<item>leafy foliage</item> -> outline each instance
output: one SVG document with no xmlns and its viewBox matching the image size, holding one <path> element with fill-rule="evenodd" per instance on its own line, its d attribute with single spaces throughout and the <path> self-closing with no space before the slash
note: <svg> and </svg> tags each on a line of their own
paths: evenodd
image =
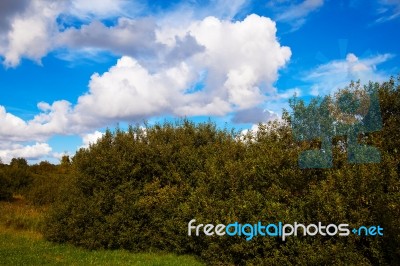
<svg viewBox="0 0 400 266">
<path fill-rule="evenodd" d="M 12 183 L 8 176 L 5 174 L 3 169 L 1 169 L 0 172 L 0 200 L 7 200 L 11 199 L 12 195 Z"/>
<path fill-rule="evenodd" d="M 13 193 L 19 193 L 26 187 L 31 183 L 31 176 L 29 171 L 29 167 L 27 161 L 23 158 L 13 158 L 8 166 L 7 165 L 0 163 L 0 200 L 11 200 Z"/>
<path fill-rule="evenodd" d="M 257 132 L 240 138 L 237 133 L 219 129 L 211 122 L 197 125 L 186 120 L 143 128 L 138 126 L 129 128 L 126 132 L 117 128 L 114 132 L 108 131 L 98 142 L 85 149 L 80 149 L 72 159 L 71 177 L 65 178 L 66 187 L 61 189 L 60 198 L 54 205 L 47 219 L 45 234 L 48 239 L 59 242 L 67 242 L 93 249 L 104 248 L 121 248 L 138 251 L 159 250 L 196 254 L 211 264 L 241 265 L 246 264 L 263 265 L 314 265 L 333 264 L 400 265 L 400 155 L 400 87 L 395 79 L 379 84 L 372 84 L 359 90 L 375 88 L 379 95 L 382 124 L 382 131 L 360 134 L 358 141 L 378 148 L 381 155 L 381 163 L 367 164 L 352 164 L 347 161 L 347 141 L 344 135 L 332 139 L 332 169 L 299 169 L 298 164 L 299 154 L 303 151 L 319 147 L 321 140 L 295 139 L 290 124 L 295 122 L 289 112 L 284 113 L 285 122 L 271 122 L 266 125 L 260 125 Z M 293 237 L 284 242 L 277 238 L 269 237 L 256 237 L 247 242 L 243 237 L 187 236 L 187 224 L 193 218 L 198 223 L 226 224 L 237 221 L 241 223 L 269 222 L 334 223 L 338 224 L 348 222 L 350 226 L 379 225 L 384 228 L 384 237 L 319 237 Z M 300 112 L 306 108 L 304 102 L 298 101 L 292 105 L 294 112 Z"/>
</svg>

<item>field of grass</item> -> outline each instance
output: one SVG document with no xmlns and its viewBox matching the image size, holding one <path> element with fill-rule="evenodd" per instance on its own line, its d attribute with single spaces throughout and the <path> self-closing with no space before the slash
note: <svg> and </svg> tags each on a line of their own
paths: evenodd
<svg viewBox="0 0 400 266">
<path fill-rule="evenodd" d="M 204 265 L 191 256 L 180 256 L 172 254 L 154 253 L 133 253 L 122 250 L 111 250 L 90 251 L 69 245 L 65 245 L 55 244 L 44 240 L 39 231 L 42 224 L 45 209 L 31 206 L 25 202 L 23 198 L 18 197 L 12 202 L 0 202 L 0 265 Z"/>
</svg>

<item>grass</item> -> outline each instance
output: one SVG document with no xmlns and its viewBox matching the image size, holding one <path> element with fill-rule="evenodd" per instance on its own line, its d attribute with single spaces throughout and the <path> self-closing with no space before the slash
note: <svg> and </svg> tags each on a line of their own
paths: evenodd
<svg viewBox="0 0 400 266">
<path fill-rule="evenodd" d="M 10 231 L 0 232 L 0 265 L 172 265 L 203 265 L 192 257 L 188 256 L 179 256 L 171 254 L 149 253 L 131 253 L 127 251 L 120 250 L 110 251 L 89 251 L 68 245 L 64 245 L 54 244 L 40 239 L 32 238 L 29 234 L 27 235 Z"/>
<path fill-rule="evenodd" d="M 65 244 L 56 244 L 46 241 L 39 232 L 43 219 L 45 208 L 39 208 L 26 204 L 25 200 L 21 197 L 17 197 L 13 202 L 0 202 L 0 265 L 204 265 L 193 257 L 189 256 L 179 256 L 174 254 L 162 253 L 133 253 L 122 250 L 107 250 L 91 251 Z"/>
<path fill-rule="evenodd" d="M 35 207 L 27 203 L 22 196 L 15 196 L 11 202 L 0 202 L 0 226 L 3 227 L 10 228 L 18 230 L 34 232 L 39 232 L 41 227 L 43 223 L 44 215 L 46 208 L 44 207 Z"/>
</svg>

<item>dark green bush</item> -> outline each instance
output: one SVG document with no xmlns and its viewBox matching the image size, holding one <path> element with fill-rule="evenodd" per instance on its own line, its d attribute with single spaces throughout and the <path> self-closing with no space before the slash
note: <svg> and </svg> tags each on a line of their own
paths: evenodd
<svg viewBox="0 0 400 266">
<path fill-rule="evenodd" d="M 32 182 L 32 176 L 30 172 L 29 166 L 26 159 L 22 158 L 13 158 L 11 161 L 9 166 L 5 168 L 5 173 L 8 177 L 11 180 L 13 193 L 22 193 L 25 188 Z"/>
<path fill-rule="evenodd" d="M 12 191 L 13 191 L 12 187 L 12 183 L 8 176 L 5 174 L 4 173 L 2 169 L 0 169 L 0 200 L 10 200 L 12 197 Z"/>
<path fill-rule="evenodd" d="M 100 248 L 122 248 L 136 251 L 161 250 L 196 254 L 212 265 L 337 265 L 400 265 L 400 195 L 399 166 L 400 138 L 391 139 L 400 131 L 400 114 L 393 118 L 394 113 L 399 114 L 400 106 L 399 87 L 391 81 L 380 85 L 380 93 L 383 127 L 381 132 L 369 134 L 369 141 L 380 149 L 383 160 L 378 164 L 348 164 L 346 154 L 336 139 L 334 147 L 334 167 L 330 169 L 298 169 L 297 162 L 299 152 L 309 148 L 313 143 L 298 143 L 293 140 L 289 122 L 281 124 L 276 122 L 260 126 L 256 136 L 245 141 L 238 141 L 236 133 L 217 129 L 213 123 L 194 124 L 185 120 L 174 125 L 167 123 L 146 128 L 132 127 L 125 132 L 118 129 L 114 132 L 108 131 L 99 142 L 77 152 L 72 161 L 72 175 L 47 219 L 46 238 L 58 242 L 67 242 L 93 249 Z M 348 223 L 352 226 L 369 225 L 379 225 L 385 229 L 383 237 L 291 237 L 285 241 L 272 237 L 256 237 L 247 242 L 243 237 L 187 236 L 187 224 L 192 219 L 196 219 L 196 223 L 226 224 L 237 221 L 241 223 L 272 222 L 295 223 Z"/>
<path fill-rule="evenodd" d="M 65 176 L 63 175 L 53 173 L 49 172 L 51 173 L 44 175 L 33 175 L 31 184 L 26 188 L 23 194 L 27 200 L 31 203 L 35 205 L 39 205 L 39 206 L 51 204 L 55 202 L 59 195 L 61 187 L 64 183 Z"/>
<path fill-rule="evenodd" d="M 11 200 L 14 193 L 22 193 L 25 188 L 30 184 L 32 180 L 27 161 L 23 158 L 13 158 L 9 165 L 3 164 L 0 160 L 0 200 Z"/>
</svg>

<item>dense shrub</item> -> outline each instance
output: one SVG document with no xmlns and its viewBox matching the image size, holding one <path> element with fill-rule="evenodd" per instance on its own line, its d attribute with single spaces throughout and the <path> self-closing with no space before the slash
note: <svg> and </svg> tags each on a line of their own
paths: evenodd
<svg viewBox="0 0 400 266">
<path fill-rule="evenodd" d="M 50 163 L 46 161 L 43 161 L 38 164 L 33 165 L 29 167 L 29 169 L 31 176 L 31 180 L 28 186 L 22 191 L 22 195 L 32 204 L 37 206 L 48 205 L 54 203 L 59 196 L 60 192 L 65 185 L 68 180 L 69 172 L 69 160 L 68 156 L 64 156 L 59 165 L 55 165 Z"/>
<path fill-rule="evenodd" d="M 30 173 L 29 166 L 26 159 L 22 158 L 13 158 L 10 163 L 9 167 L 7 168 L 6 173 L 8 175 L 12 182 L 13 191 L 18 193 L 20 192 L 31 183 L 32 179 L 32 177 Z"/>
<path fill-rule="evenodd" d="M 380 164 L 349 164 L 340 138 L 334 141 L 334 167 L 330 169 L 299 169 L 297 162 L 299 152 L 312 147 L 316 143 L 294 142 L 292 134 L 289 115 L 285 114 L 286 123 L 272 122 L 266 125 L 260 125 L 256 135 L 248 135 L 239 141 L 237 133 L 218 129 L 211 123 L 196 125 L 186 120 L 173 124 L 167 123 L 144 128 L 131 127 L 125 132 L 118 129 L 113 132 L 109 131 L 95 144 L 86 149 L 80 149 L 72 160 L 72 176 L 47 219 L 46 238 L 59 242 L 67 242 L 93 249 L 100 248 L 122 248 L 136 251 L 157 249 L 198 255 L 210 264 L 296 265 L 355 264 L 373 265 L 400 264 L 400 191 L 399 170 L 400 90 L 395 80 L 378 85 L 371 85 L 379 89 L 383 128 L 381 132 L 368 134 L 363 140 L 380 148 L 382 159 Z M 187 224 L 192 219 L 196 219 L 196 223 L 226 224 L 237 221 L 241 223 L 272 222 L 295 223 L 348 223 L 352 226 L 369 225 L 379 225 L 385 229 L 383 237 L 291 237 L 285 241 L 272 237 L 256 237 L 247 242 L 243 237 L 187 236 Z"/>
<path fill-rule="evenodd" d="M 0 200 L 10 200 L 12 197 L 12 183 L 8 176 L 6 175 L 2 169 L 0 169 Z"/>
<path fill-rule="evenodd" d="M 64 182 L 64 177 L 59 174 L 50 173 L 46 175 L 33 175 L 32 182 L 25 190 L 23 194 L 28 201 L 34 205 L 38 205 L 39 206 L 51 204 L 55 202 L 59 195 L 59 192 Z"/>
<path fill-rule="evenodd" d="M 14 193 L 22 193 L 25 188 L 32 182 L 32 178 L 27 161 L 23 158 L 13 158 L 9 165 L 0 162 L 0 200 L 11 200 Z"/>
</svg>

